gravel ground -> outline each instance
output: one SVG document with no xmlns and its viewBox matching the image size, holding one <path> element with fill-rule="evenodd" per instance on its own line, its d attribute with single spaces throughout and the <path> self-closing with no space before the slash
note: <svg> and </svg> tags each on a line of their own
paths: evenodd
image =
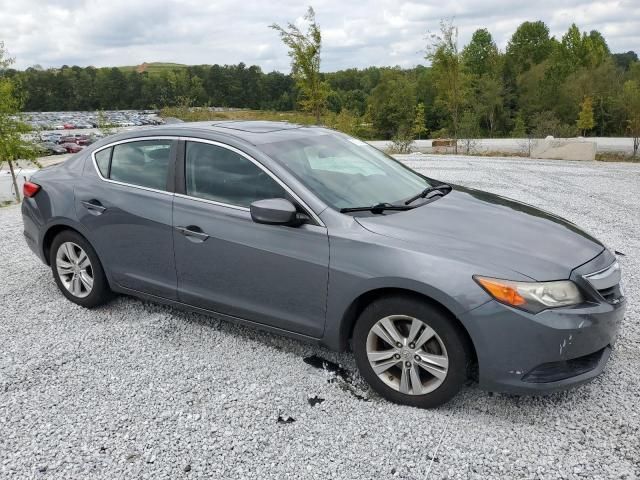
<svg viewBox="0 0 640 480">
<path fill-rule="evenodd" d="M 482 392 L 471 384 L 444 408 L 428 411 L 393 405 L 374 395 L 356 374 L 353 357 L 213 319 L 124 297 L 91 312 L 66 301 L 55 287 L 51 274 L 24 245 L 19 207 L 0 209 L 0 476 L 15 478 L 345 478 L 434 478 L 640 478 L 640 297 L 640 165 L 430 156 L 403 157 L 408 164 L 436 178 L 488 190 L 537 205 L 574 221 L 619 252 L 630 303 L 614 354 L 604 374 L 583 388 L 544 397 L 519 397 Z M 332 372 L 314 367 L 313 355 L 342 364 L 344 371 Z"/>
</svg>

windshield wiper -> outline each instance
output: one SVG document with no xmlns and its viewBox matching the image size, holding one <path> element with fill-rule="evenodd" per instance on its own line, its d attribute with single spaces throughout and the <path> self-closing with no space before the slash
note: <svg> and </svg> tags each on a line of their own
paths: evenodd
<svg viewBox="0 0 640 480">
<path fill-rule="evenodd" d="M 351 207 L 339 209 L 341 213 L 357 212 L 364 211 L 369 211 L 376 214 L 382 213 L 383 211 L 390 210 L 401 211 L 410 210 L 416 207 L 405 205 L 395 205 L 388 203 L 380 203 L 375 205 L 370 206 L 358 207 Z"/>
<path fill-rule="evenodd" d="M 428 187 L 419 193 L 405 201 L 403 204 L 408 205 L 412 203 L 416 200 L 421 198 L 425 198 L 429 193 L 437 191 L 441 192 L 442 195 L 444 195 L 453 189 L 449 184 L 441 184 L 433 187 Z"/>
</svg>

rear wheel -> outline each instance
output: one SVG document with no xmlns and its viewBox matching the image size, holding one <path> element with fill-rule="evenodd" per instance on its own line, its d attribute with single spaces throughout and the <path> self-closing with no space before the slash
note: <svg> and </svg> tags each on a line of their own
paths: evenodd
<svg viewBox="0 0 640 480">
<path fill-rule="evenodd" d="M 63 294 L 70 300 L 77 304 L 87 308 L 91 308 L 107 302 L 112 296 L 105 274 L 96 253 L 88 241 L 76 232 L 68 230 L 62 232 L 55 237 L 52 243 L 50 253 L 50 262 L 56 284 Z"/>
<path fill-rule="evenodd" d="M 396 296 L 379 299 L 365 308 L 355 326 L 353 336 L 353 344 L 356 361 L 362 375 L 379 394 L 393 402 L 425 408 L 436 407 L 448 401 L 459 391 L 465 380 L 469 355 L 462 335 L 450 317 L 434 306 L 411 297 Z"/>
</svg>

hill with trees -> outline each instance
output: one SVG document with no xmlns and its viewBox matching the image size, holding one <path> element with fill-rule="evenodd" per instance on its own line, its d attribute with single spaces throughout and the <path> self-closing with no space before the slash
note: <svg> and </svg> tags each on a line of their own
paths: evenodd
<svg viewBox="0 0 640 480">
<path fill-rule="evenodd" d="M 640 63 L 635 52 L 611 53 L 604 37 L 597 31 L 583 32 L 574 24 L 559 38 L 552 37 L 542 21 L 523 22 L 512 35 L 504 52 L 499 50 L 488 28 L 478 29 L 466 46 L 459 45 L 456 26 L 443 21 L 440 33 L 428 37 L 426 63 L 413 68 L 373 67 L 320 73 L 312 80 L 323 89 L 312 94 L 321 96 L 322 108 L 315 108 L 313 117 L 330 117 L 352 133 L 365 137 L 390 138 L 398 136 L 464 137 L 475 136 L 500 137 L 531 135 L 573 136 L 577 134 L 607 136 L 635 135 L 631 130 L 637 127 L 636 96 L 640 90 Z M 24 70 L 5 70 L 5 76 L 13 80 L 25 111 L 127 109 L 216 106 L 285 112 L 298 109 L 306 101 L 318 106 L 300 75 L 306 66 L 299 63 L 292 73 L 264 72 L 257 66 L 216 64 L 193 66 L 149 63 L 145 67 L 101 68 L 70 66 L 48 69 L 35 67 Z M 296 32 L 273 25 L 284 40 Z M 318 26 L 316 46 L 319 54 L 320 34 Z"/>
</svg>

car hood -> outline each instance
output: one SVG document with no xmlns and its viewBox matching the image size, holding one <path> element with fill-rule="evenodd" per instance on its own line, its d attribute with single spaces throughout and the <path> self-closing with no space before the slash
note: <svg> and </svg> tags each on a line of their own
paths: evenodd
<svg viewBox="0 0 640 480">
<path fill-rule="evenodd" d="M 372 232 L 418 245 L 420 249 L 431 254 L 447 256 L 454 259 L 487 266 L 489 271 L 506 270 L 514 271 L 538 281 L 566 279 L 572 270 L 597 256 L 604 248 L 600 242 L 566 220 L 552 214 L 522 203 L 482 191 L 456 186 L 453 191 L 441 198 L 411 210 L 392 214 L 356 218 L 360 225 Z M 477 274 L 490 274 L 478 270 Z"/>
</svg>

